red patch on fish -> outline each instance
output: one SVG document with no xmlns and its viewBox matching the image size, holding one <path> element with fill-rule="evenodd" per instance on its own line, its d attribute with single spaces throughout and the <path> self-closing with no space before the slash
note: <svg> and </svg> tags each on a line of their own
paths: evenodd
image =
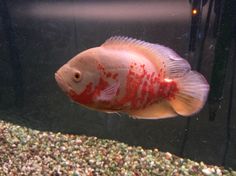
<svg viewBox="0 0 236 176">
<path fill-rule="evenodd" d="M 115 106 L 127 106 L 127 104 L 130 104 L 130 108 L 133 109 L 146 107 L 146 106 L 163 98 L 169 100 L 175 97 L 175 95 L 178 91 L 177 84 L 173 81 L 169 82 L 161 81 L 160 77 L 162 76 L 162 68 L 160 71 L 156 76 L 155 72 L 150 73 L 149 74 L 145 68 L 145 64 L 141 64 L 140 67 L 141 69 L 139 74 L 133 70 L 137 68 L 136 63 L 133 64 L 131 64 L 127 75 L 126 89 L 125 95 L 119 100 L 115 101 Z"/>
<path fill-rule="evenodd" d="M 165 99 L 170 100 L 175 98 L 175 95 L 178 91 L 178 89 L 175 81 L 168 82 L 164 81 L 160 82 L 160 87 L 157 93 L 157 96 Z"/>
<path fill-rule="evenodd" d="M 102 64 L 98 63 L 97 68 L 100 72 L 102 76 L 105 76 L 107 78 L 111 78 L 115 80 L 117 80 L 118 73 L 113 73 L 115 72 L 107 71 L 110 69 L 105 69 L 105 68 Z"/>
<path fill-rule="evenodd" d="M 92 83 L 88 83 L 86 87 L 82 92 L 83 93 L 77 94 L 74 90 L 70 90 L 69 92 L 69 96 L 75 101 L 79 103 L 87 105 L 93 103 L 94 103 L 94 98 L 100 95 L 101 91 L 103 90 L 109 85 L 108 82 L 101 78 L 100 78 L 98 83 L 94 88 Z"/>
</svg>

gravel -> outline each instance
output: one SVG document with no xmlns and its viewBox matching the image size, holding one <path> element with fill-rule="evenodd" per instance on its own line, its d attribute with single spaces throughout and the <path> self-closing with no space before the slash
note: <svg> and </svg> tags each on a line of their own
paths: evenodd
<svg viewBox="0 0 236 176">
<path fill-rule="evenodd" d="M 198 163 L 188 159 L 180 158 L 168 152 L 167 153 L 161 152 L 157 149 L 148 150 L 141 147 L 133 147 L 113 140 L 99 139 L 95 137 L 89 137 L 82 135 L 73 135 L 48 132 L 42 132 L 28 128 L 0 121 L 0 175 L 5 175 L 9 176 L 14 175 L 46 175 L 59 176 L 63 175 L 76 176 L 113 175 L 136 176 L 142 175 L 179 176 L 185 175 L 206 176 L 236 175 L 236 171 L 231 170 L 227 170 L 221 167 L 215 166 L 208 166 L 202 162 Z"/>
</svg>

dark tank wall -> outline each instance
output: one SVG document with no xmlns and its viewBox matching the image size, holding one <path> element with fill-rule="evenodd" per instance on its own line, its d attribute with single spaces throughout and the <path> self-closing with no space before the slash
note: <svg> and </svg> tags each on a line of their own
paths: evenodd
<svg viewBox="0 0 236 176">
<path fill-rule="evenodd" d="M 134 4 L 134 11 L 143 1 L 117 1 L 112 6 L 111 1 L 91 1 L 84 2 L 80 1 L 26 1 L 14 1 L 1 1 L 1 7 L 0 32 L 0 119 L 29 127 L 34 129 L 67 133 L 82 134 L 118 140 L 133 145 L 137 145 L 149 148 L 157 148 L 162 151 L 166 151 L 198 161 L 203 161 L 209 164 L 216 164 L 236 168 L 236 140 L 236 121 L 233 116 L 227 127 L 227 116 L 229 99 L 233 96 L 233 102 L 232 114 L 236 114 L 235 95 L 230 94 L 231 78 L 232 69 L 227 69 L 224 87 L 224 99 L 214 121 L 209 121 L 207 104 L 202 111 L 189 119 L 181 117 L 158 120 L 138 120 L 132 119 L 125 115 L 112 115 L 88 110 L 70 101 L 58 87 L 54 78 L 55 71 L 76 54 L 86 49 L 100 45 L 108 38 L 114 35 L 119 35 L 132 37 L 155 43 L 163 44 L 173 49 L 183 57 L 190 61 L 192 66 L 196 68 L 197 62 L 195 56 L 197 52 L 188 52 L 191 20 L 191 6 L 187 0 L 176 0 L 173 7 L 172 1 L 150 1 L 150 6 L 145 0 L 145 9 L 155 7 L 158 13 L 154 13 L 153 8 L 150 12 L 151 16 L 142 17 L 149 11 L 132 12 L 122 15 L 115 16 L 117 8 L 121 6 L 121 14 L 124 9 L 126 2 L 129 9 Z M 202 63 L 201 71 L 209 81 L 214 57 L 214 46 L 215 40 L 211 34 L 206 40 Z M 102 11 L 101 4 L 106 8 L 113 7 L 114 11 L 107 9 L 100 16 L 87 15 L 81 12 L 83 8 L 78 7 L 83 6 L 87 8 L 96 8 Z M 60 5 L 67 13 L 59 13 Z M 47 7 L 52 10 L 46 11 L 38 7 Z M 236 55 L 232 54 L 229 63 Z M 208 6 L 204 6 L 205 13 Z M 213 30 L 210 25 L 210 33 Z M 75 10 L 80 10 L 81 14 Z"/>
</svg>

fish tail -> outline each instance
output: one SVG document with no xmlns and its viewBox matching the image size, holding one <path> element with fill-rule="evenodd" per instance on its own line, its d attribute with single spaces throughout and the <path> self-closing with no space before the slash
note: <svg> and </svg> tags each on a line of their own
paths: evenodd
<svg viewBox="0 0 236 176">
<path fill-rule="evenodd" d="M 175 80 L 177 84 L 178 90 L 174 99 L 170 100 L 170 102 L 169 102 L 174 110 L 180 115 L 185 116 L 189 116 L 196 113 L 200 111 L 204 105 L 207 99 L 207 97 L 209 90 L 209 86 L 206 80 L 200 73 L 193 71 L 189 71 L 189 72 L 184 75 L 184 76 L 180 78 L 176 78 Z"/>
</svg>

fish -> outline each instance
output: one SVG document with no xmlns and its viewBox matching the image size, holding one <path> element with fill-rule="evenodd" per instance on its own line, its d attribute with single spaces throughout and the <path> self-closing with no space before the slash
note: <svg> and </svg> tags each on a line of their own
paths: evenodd
<svg viewBox="0 0 236 176">
<path fill-rule="evenodd" d="M 89 109 L 109 113 L 121 113 L 128 114 L 130 117 L 138 119 L 157 119 L 181 116 L 187 117 L 197 113 L 202 109 L 206 102 L 209 90 L 209 84 L 202 74 L 192 70 L 190 64 L 173 50 L 165 46 L 144 41 L 128 37 L 120 36 L 113 36 L 108 39 L 100 46 L 88 49 L 76 55 L 55 72 L 55 79 L 59 86 L 69 98 L 80 105 Z"/>
</svg>

